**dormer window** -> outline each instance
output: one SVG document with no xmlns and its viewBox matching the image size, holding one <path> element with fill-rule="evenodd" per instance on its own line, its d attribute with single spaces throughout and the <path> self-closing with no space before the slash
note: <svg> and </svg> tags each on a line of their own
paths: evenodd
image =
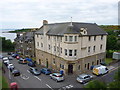
<svg viewBox="0 0 120 90">
<path fill-rule="evenodd" d="M 82 35 L 86 35 L 87 33 L 86 29 L 87 31 L 87 28 L 80 28 L 80 32 Z"/>
</svg>

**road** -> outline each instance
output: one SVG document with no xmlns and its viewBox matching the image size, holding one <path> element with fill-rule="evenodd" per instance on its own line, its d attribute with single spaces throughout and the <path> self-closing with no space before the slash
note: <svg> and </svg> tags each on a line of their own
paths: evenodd
<svg viewBox="0 0 120 90">
<path fill-rule="evenodd" d="M 29 67 L 29 66 L 25 64 L 26 65 L 22 64 L 18 64 L 18 62 L 15 58 L 14 60 L 9 61 L 13 64 L 14 64 L 15 68 L 19 70 L 20 70 L 21 74 L 20 76 L 14 77 L 11 75 L 10 75 L 11 77 L 10 81 L 12 82 L 14 81 L 18 83 L 20 88 L 48 88 L 50 90 L 54 90 L 56 88 L 58 89 L 63 87 L 70 88 L 82 88 L 83 86 L 88 84 L 89 83 L 83 84 L 81 84 L 76 81 L 76 76 L 72 75 L 74 76 L 65 76 L 65 81 L 61 82 L 58 82 L 58 83 L 55 81 L 51 79 L 50 79 L 49 75 L 46 75 L 42 74 L 38 76 L 36 76 L 32 74 L 28 71 Z M 114 73 L 118 70 L 116 69 L 112 70 L 109 73 L 99 77 L 94 76 L 95 78 L 93 79 L 104 81 L 108 83 L 109 82 L 113 81 L 113 79 Z M 6 72 L 6 76 L 9 77 L 9 73 L 10 72 Z M 5 67 L 4 67 L 6 71 L 7 71 L 9 70 Z M 41 69 L 39 68 L 38 68 L 39 70 Z"/>
</svg>

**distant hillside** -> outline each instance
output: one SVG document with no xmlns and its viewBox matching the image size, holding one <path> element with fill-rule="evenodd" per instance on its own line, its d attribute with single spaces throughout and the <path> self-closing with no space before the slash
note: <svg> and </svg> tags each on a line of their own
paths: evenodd
<svg viewBox="0 0 120 90">
<path fill-rule="evenodd" d="M 107 31 L 120 30 L 120 25 L 99 25 L 103 30 Z"/>
<path fill-rule="evenodd" d="M 28 28 L 24 29 L 18 29 L 13 31 L 9 31 L 9 33 L 15 33 L 24 32 L 28 32 L 36 29 L 38 28 Z"/>
<path fill-rule="evenodd" d="M 119 30 L 120 30 L 120 25 L 99 25 L 99 27 L 100 27 L 104 30 L 108 32 L 108 31 Z M 13 31 L 9 31 L 9 33 L 13 33 L 24 32 L 28 32 L 35 29 L 39 29 L 37 28 L 27 28 L 25 29 L 18 29 Z"/>
</svg>

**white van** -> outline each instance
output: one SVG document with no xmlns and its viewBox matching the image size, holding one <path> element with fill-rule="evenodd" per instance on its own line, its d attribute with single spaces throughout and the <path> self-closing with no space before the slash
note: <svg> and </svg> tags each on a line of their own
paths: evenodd
<svg viewBox="0 0 120 90">
<path fill-rule="evenodd" d="M 106 66 L 99 65 L 95 65 L 97 66 L 94 66 L 93 70 L 93 74 L 98 75 L 102 75 L 108 73 L 108 70 Z"/>
</svg>

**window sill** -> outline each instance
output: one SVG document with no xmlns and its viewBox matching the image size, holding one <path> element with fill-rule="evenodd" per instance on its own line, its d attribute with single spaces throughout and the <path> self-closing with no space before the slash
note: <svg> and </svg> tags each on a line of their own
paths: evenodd
<svg viewBox="0 0 120 90">
<path fill-rule="evenodd" d="M 63 42 L 69 44 L 75 44 L 79 42 L 65 42 L 67 41 Z"/>
</svg>

